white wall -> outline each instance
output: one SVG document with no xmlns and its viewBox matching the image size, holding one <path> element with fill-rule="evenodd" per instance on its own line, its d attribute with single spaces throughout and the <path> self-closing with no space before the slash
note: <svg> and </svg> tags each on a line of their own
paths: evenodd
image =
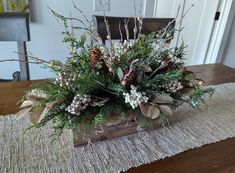
<svg viewBox="0 0 235 173">
<path fill-rule="evenodd" d="M 233 13 L 233 20 L 229 34 L 226 44 L 225 49 L 223 54 L 221 63 L 223 63 L 225 65 L 235 68 L 235 4 L 234 2 L 232 8 L 231 12 Z"/>
<path fill-rule="evenodd" d="M 34 56 L 40 57 L 44 59 L 58 59 L 62 61 L 65 61 L 68 51 L 65 45 L 61 42 L 62 38 L 61 32 L 63 31 L 63 27 L 58 24 L 53 16 L 49 12 L 48 7 L 52 8 L 59 13 L 63 15 L 69 16 L 71 11 L 72 15 L 79 17 L 77 12 L 73 8 L 73 1 L 83 10 L 86 16 L 90 16 L 96 14 L 101 16 L 104 12 L 97 12 L 93 11 L 93 0 L 32 0 L 31 8 L 32 14 L 32 23 L 30 24 L 31 34 L 31 42 L 27 43 L 28 49 Z M 134 16 L 134 0 L 110 0 L 110 12 L 107 12 L 106 15 L 117 16 Z M 0 60 L 3 59 L 17 58 L 17 54 L 13 53 L 16 49 L 16 44 L 14 43 L 0 42 Z M 19 66 L 17 62 L 8 62 L 6 63 L 0 63 L 0 78 L 11 78 L 12 73 L 17 70 L 19 70 Z M 31 79 L 39 79 L 53 76 L 53 74 L 47 70 L 41 69 L 38 65 L 34 65 L 30 64 Z M 143 5 L 143 9 L 145 6 L 146 0 L 137 0 L 137 6 L 139 7 L 142 1 Z"/>
</svg>

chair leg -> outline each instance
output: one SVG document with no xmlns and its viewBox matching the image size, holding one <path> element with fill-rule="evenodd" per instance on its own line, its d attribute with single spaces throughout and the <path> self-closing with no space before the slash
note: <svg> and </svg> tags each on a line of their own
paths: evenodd
<svg viewBox="0 0 235 173">
<path fill-rule="evenodd" d="M 30 80 L 29 67 L 28 59 L 27 55 L 26 46 L 26 42 L 18 42 L 18 49 L 20 64 L 20 75 L 21 75 L 20 79 L 23 80 Z"/>
</svg>

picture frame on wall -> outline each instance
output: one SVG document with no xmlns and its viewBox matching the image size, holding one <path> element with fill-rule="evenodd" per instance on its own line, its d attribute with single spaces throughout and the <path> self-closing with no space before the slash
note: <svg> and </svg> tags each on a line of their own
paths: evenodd
<svg viewBox="0 0 235 173">
<path fill-rule="evenodd" d="M 29 11 L 29 0 L 0 0 L 0 12 L 24 12 L 28 13 Z"/>
</svg>

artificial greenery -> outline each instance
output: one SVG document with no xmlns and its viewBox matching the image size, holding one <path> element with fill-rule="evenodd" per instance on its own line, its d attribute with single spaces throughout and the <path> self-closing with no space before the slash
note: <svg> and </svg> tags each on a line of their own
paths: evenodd
<svg viewBox="0 0 235 173">
<path fill-rule="evenodd" d="M 65 17 L 51 10 L 52 13 L 60 23 L 62 23 L 65 29 L 62 33 L 63 37 L 63 42 L 69 47 L 70 52 L 65 63 L 55 60 L 45 61 L 38 58 L 32 60 L 42 63 L 57 74 L 56 80 L 49 80 L 43 83 L 33 86 L 26 94 L 21 108 L 26 109 L 30 106 L 33 108 L 27 111 L 32 112 L 31 116 L 34 117 L 33 128 L 40 128 L 46 125 L 50 121 L 54 124 L 52 134 L 53 140 L 60 136 L 64 129 L 82 128 L 91 131 L 97 127 L 105 125 L 109 122 L 116 124 L 122 122 L 113 122 L 122 120 L 125 123 L 134 118 L 139 125 L 144 128 L 153 128 L 158 121 L 163 125 L 168 125 L 168 117 L 172 115 L 174 110 L 183 103 L 187 103 L 193 107 L 198 107 L 205 102 L 207 94 L 212 95 L 214 91 L 212 88 L 203 88 L 201 79 L 197 79 L 195 73 L 187 70 L 184 65 L 185 45 L 183 44 L 178 47 L 171 47 L 169 43 L 173 36 L 175 30 L 169 25 L 160 32 L 145 35 L 141 33 L 141 25 L 144 18 L 136 18 L 137 24 L 134 30 L 137 30 L 134 41 L 124 40 L 118 43 L 113 43 L 109 29 L 108 22 L 104 16 L 108 35 L 107 36 L 110 46 L 103 45 L 100 38 L 93 25 L 84 15 L 81 10 L 74 6 L 85 20 L 69 17 Z M 77 38 L 75 32 L 77 30 L 86 32 Z M 39 106 L 42 114 L 34 113 Z M 74 27 L 74 23 L 82 25 Z M 22 111 L 17 115 L 22 117 Z M 130 34 L 127 28 L 126 35 Z M 116 116 L 125 116 L 119 119 Z"/>
</svg>

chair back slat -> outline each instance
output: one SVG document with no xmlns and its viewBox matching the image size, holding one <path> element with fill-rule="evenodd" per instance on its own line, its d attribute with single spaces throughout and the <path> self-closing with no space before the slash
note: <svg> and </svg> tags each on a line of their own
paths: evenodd
<svg viewBox="0 0 235 173">
<path fill-rule="evenodd" d="M 29 68 L 29 64 L 26 62 L 28 61 L 27 54 L 26 41 L 30 41 L 29 17 L 29 13 L 15 12 L 8 12 L 4 13 L 0 13 L 0 41 L 12 41 L 17 42 L 17 44 L 19 55 L 20 72 L 17 72 L 13 74 L 13 79 L 8 80 L 0 79 L 0 82 L 13 81 L 24 80 L 28 80 L 30 79 Z"/>
<path fill-rule="evenodd" d="M 120 33 L 120 29 L 123 35 L 123 39 L 126 39 L 126 35 L 125 26 L 124 28 L 125 21 L 128 21 L 129 35 L 130 36 L 129 39 L 134 39 L 134 32 L 135 24 L 135 20 L 134 18 L 120 17 L 113 17 L 107 16 L 106 18 L 110 27 L 110 31 L 111 33 L 112 39 L 121 39 Z M 142 32 L 144 34 L 148 34 L 150 33 L 159 31 L 168 25 L 169 23 L 170 22 L 174 20 L 173 18 L 145 18 L 143 19 Z M 93 20 L 98 33 L 104 43 L 106 39 L 107 41 L 107 32 L 106 27 L 103 16 L 93 16 Z M 175 22 L 172 22 L 171 26 L 173 27 L 175 26 Z"/>
<path fill-rule="evenodd" d="M 0 13 L 0 41 L 14 41 L 19 42 L 30 41 L 29 22 L 29 14 L 27 13 Z"/>
</svg>

